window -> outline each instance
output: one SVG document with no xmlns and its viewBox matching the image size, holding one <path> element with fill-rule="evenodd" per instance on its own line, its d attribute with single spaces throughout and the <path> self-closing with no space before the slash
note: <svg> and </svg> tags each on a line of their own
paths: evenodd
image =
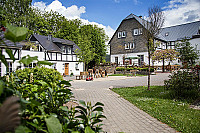
<svg viewBox="0 0 200 133">
<path fill-rule="evenodd" d="M 169 34 L 169 32 L 167 32 L 166 31 L 165 36 L 168 36 Z"/>
<path fill-rule="evenodd" d="M 55 62 L 52 66 L 51 64 L 51 68 L 53 69 L 56 69 L 56 64 Z"/>
<path fill-rule="evenodd" d="M 120 32 L 118 32 L 118 38 L 121 38 L 122 37 L 122 33 Z"/>
<path fill-rule="evenodd" d="M 68 47 L 67 49 L 67 53 L 70 54 L 71 54 L 71 47 Z"/>
<path fill-rule="evenodd" d="M 5 72 L 7 73 L 11 73 L 13 68 L 12 67 L 12 62 L 8 62 L 8 71 Z"/>
<path fill-rule="evenodd" d="M 137 35 L 139 34 L 139 30 L 138 29 L 134 29 L 133 33 L 134 31 L 134 33 L 132 34 Z"/>
<path fill-rule="evenodd" d="M 118 64 L 118 57 L 115 57 L 115 63 Z"/>
<path fill-rule="evenodd" d="M 61 49 L 63 53 L 66 53 L 66 47 L 64 46 L 62 46 Z"/>
<path fill-rule="evenodd" d="M 143 34 L 142 33 L 142 28 L 139 28 L 139 35 Z"/>
<path fill-rule="evenodd" d="M 122 37 L 126 37 L 126 32 L 124 30 L 122 33 Z"/>
<path fill-rule="evenodd" d="M 135 47 L 134 41 L 133 43 L 129 43 L 130 47 L 130 49 L 134 49 Z"/>
<path fill-rule="evenodd" d="M 139 59 L 138 60 L 138 65 L 141 66 L 144 64 L 144 55 L 136 55 L 141 58 Z"/>
<path fill-rule="evenodd" d="M 78 70 L 79 70 L 78 67 L 78 63 L 75 64 L 75 69 Z"/>
<path fill-rule="evenodd" d="M 125 44 L 125 49 L 129 49 L 129 44 Z"/>
</svg>

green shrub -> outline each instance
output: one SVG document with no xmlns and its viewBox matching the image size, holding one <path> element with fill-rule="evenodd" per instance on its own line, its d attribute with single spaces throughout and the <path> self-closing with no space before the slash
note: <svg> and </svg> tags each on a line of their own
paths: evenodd
<svg viewBox="0 0 200 133">
<path fill-rule="evenodd" d="M 180 99 L 183 98 L 187 98 L 194 99 L 198 97 L 199 93 L 199 81 L 198 77 L 195 73 L 186 71 L 177 71 L 179 72 L 171 73 L 173 74 L 168 77 L 171 79 L 164 81 L 165 85 L 164 84 L 165 88 L 166 89 L 171 91 L 171 96 L 174 98 Z"/>
<path fill-rule="evenodd" d="M 130 67 L 126 68 L 127 71 L 134 70 L 134 68 Z"/>
<path fill-rule="evenodd" d="M 33 79 L 36 80 L 43 80 L 47 82 L 52 82 L 57 83 L 63 79 L 62 76 L 57 70 L 44 67 L 37 67 L 33 68 L 28 68 L 16 70 L 16 73 L 22 84 L 24 80 L 28 81 L 29 83 L 30 79 L 30 74 L 33 73 Z"/>
<path fill-rule="evenodd" d="M 116 71 L 124 71 L 126 69 L 123 67 L 116 67 Z"/>
</svg>

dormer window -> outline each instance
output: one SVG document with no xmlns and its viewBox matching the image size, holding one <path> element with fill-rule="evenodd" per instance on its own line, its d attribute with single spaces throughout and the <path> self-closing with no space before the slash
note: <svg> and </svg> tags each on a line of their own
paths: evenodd
<svg viewBox="0 0 200 133">
<path fill-rule="evenodd" d="M 118 32 L 118 38 L 122 38 L 126 37 L 126 32 L 124 31 L 120 32 Z"/>
<path fill-rule="evenodd" d="M 166 31 L 165 36 L 168 36 L 169 34 L 169 32 L 167 32 Z"/>
<path fill-rule="evenodd" d="M 122 37 L 122 33 L 120 32 L 118 32 L 118 38 L 121 38 Z"/>
<path fill-rule="evenodd" d="M 66 53 L 66 47 L 64 46 L 62 46 L 61 49 L 63 53 Z"/>
<path fill-rule="evenodd" d="M 71 47 L 68 47 L 67 49 L 67 53 L 70 54 L 71 54 Z"/>
<path fill-rule="evenodd" d="M 137 35 L 139 34 L 139 30 L 138 29 L 134 29 L 133 33 L 134 31 L 134 33 L 132 34 Z"/>
<path fill-rule="evenodd" d="M 126 37 L 126 32 L 124 30 L 122 33 L 122 37 Z"/>
<path fill-rule="evenodd" d="M 142 33 L 142 28 L 139 28 L 139 35 L 143 34 Z"/>
</svg>

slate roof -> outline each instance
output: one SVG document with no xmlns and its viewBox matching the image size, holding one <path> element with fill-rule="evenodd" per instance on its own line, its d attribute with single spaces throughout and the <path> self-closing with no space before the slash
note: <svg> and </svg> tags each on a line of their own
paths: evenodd
<svg viewBox="0 0 200 133">
<path fill-rule="evenodd" d="M 194 22 L 185 24 L 163 28 L 161 30 L 159 35 L 157 35 L 157 38 L 164 41 L 174 41 L 181 40 L 185 38 L 189 39 L 193 37 L 195 35 L 199 34 L 198 31 L 199 29 L 200 31 L 200 21 L 198 21 Z M 123 21 L 126 20 L 134 18 L 142 25 L 146 28 L 147 28 L 145 23 L 147 23 L 147 21 L 131 13 L 131 14 L 126 17 Z M 113 37 L 112 37 L 110 41 L 111 41 Z M 165 35 L 168 34 L 167 36 Z"/>
<path fill-rule="evenodd" d="M 196 22 L 189 23 L 180 25 L 174 26 L 163 28 L 162 27 L 161 32 L 158 36 L 159 39 L 166 41 L 175 41 L 184 39 L 185 37 L 189 39 L 191 39 L 193 35 L 197 35 L 198 33 L 199 28 L 200 30 L 200 21 L 196 21 Z M 168 34 L 167 36 L 165 35 Z"/>
<path fill-rule="evenodd" d="M 146 27 L 147 25 L 147 21 L 131 13 L 131 14 L 124 19 L 125 20 L 134 18 L 142 25 L 146 28 L 148 27 Z"/>
<path fill-rule="evenodd" d="M 75 49 L 80 49 L 73 41 L 65 40 L 66 39 L 54 38 L 52 36 L 52 41 L 48 40 L 48 36 L 39 35 L 35 34 L 31 35 L 34 37 L 35 37 L 36 40 L 48 51 L 62 52 L 60 48 L 56 45 L 56 43 L 60 43 L 64 45 L 73 45 L 73 51 L 75 51 Z"/>
</svg>

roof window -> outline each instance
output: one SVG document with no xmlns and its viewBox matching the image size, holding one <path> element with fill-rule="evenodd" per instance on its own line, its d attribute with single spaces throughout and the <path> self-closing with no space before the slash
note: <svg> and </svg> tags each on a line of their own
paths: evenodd
<svg viewBox="0 0 200 133">
<path fill-rule="evenodd" d="M 165 36 L 168 36 L 169 34 L 169 32 L 167 32 L 166 31 Z"/>
</svg>

